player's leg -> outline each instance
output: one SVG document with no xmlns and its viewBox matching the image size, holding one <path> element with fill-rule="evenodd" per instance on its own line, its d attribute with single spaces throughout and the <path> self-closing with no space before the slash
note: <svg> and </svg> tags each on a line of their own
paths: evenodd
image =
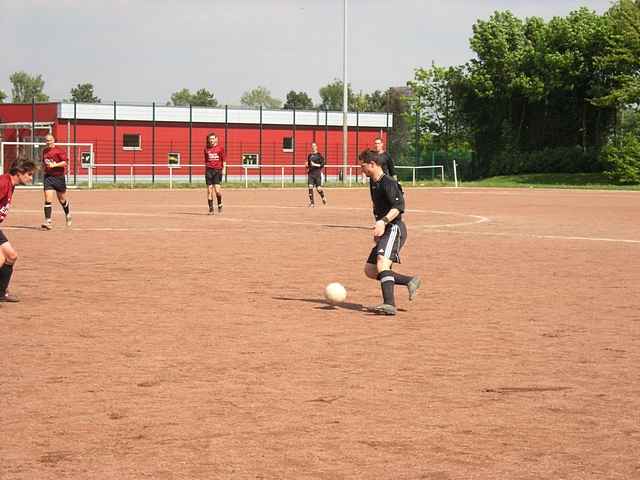
<svg viewBox="0 0 640 480">
<path fill-rule="evenodd" d="M 213 170 L 208 168 L 207 168 L 205 172 L 205 182 L 207 186 L 207 199 L 209 210 L 209 215 L 213 215 L 214 213 L 213 194 L 214 190 L 213 185 Z"/>
<path fill-rule="evenodd" d="M 383 304 L 376 307 L 375 310 L 379 313 L 391 315 L 395 315 L 396 311 L 395 306 L 395 294 L 394 290 L 395 286 L 395 278 L 392 269 L 392 261 L 388 258 L 379 254 L 376 261 L 377 278 L 380 282 L 383 299 Z"/>
<path fill-rule="evenodd" d="M 383 256 L 388 235 L 386 233 L 378 241 L 372 249 L 365 264 L 364 271 L 367 278 L 380 280 L 383 296 L 383 303 L 371 309 L 374 312 L 380 314 L 395 315 L 396 311 L 393 295 L 393 278 L 381 277 L 380 273 L 391 269 L 391 260 Z"/>
<path fill-rule="evenodd" d="M 207 197 L 209 212 L 210 215 L 214 214 L 214 206 L 213 199 L 214 187 L 211 183 L 211 185 L 207 185 Z"/>
<path fill-rule="evenodd" d="M 1 231 L 0 232 L 0 302 L 17 302 L 18 300 L 15 296 L 8 294 L 8 288 L 13 271 L 14 266 L 18 258 L 18 254 Z"/>
<path fill-rule="evenodd" d="M 308 187 L 309 207 L 313 207 L 315 206 L 314 199 L 314 191 L 313 193 L 314 183 L 313 178 L 310 174 L 308 177 Z"/>
<path fill-rule="evenodd" d="M 364 268 L 364 272 L 366 277 L 372 279 L 377 279 L 378 275 L 377 267 L 375 263 L 370 263 L 366 262 Z"/>
<path fill-rule="evenodd" d="M 421 277 L 404 275 L 390 270 L 390 274 L 394 276 L 394 283 L 397 285 L 402 285 L 407 287 L 409 294 L 409 300 L 412 301 L 415 297 L 418 289 L 421 285 Z M 406 242 L 407 236 L 407 230 L 404 222 L 401 221 L 397 223 L 398 235 L 395 243 L 390 251 L 391 256 L 390 258 L 396 263 L 400 263 L 400 251 Z"/>
<path fill-rule="evenodd" d="M 56 193 L 59 202 L 62 207 L 65 214 L 66 225 L 71 227 L 72 223 L 72 217 L 70 211 L 70 204 L 66 196 L 66 183 L 63 189 L 57 190 Z M 63 182 L 64 180 L 63 176 L 62 178 Z"/>
<path fill-rule="evenodd" d="M 45 177 L 44 184 L 44 223 L 42 224 L 42 228 L 49 230 L 52 228 L 52 223 L 51 219 L 52 215 L 52 203 L 54 199 L 55 195 L 55 190 L 51 184 L 49 179 L 52 177 Z"/>
<path fill-rule="evenodd" d="M 378 313 L 390 315 L 395 315 L 396 311 L 395 304 L 395 291 L 396 277 L 392 269 L 393 262 L 400 262 L 399 253 L 404 243 L 406 235 L 406 229 L 401 221 L 387 225 L 384 233 L 376 245 L 376 266 L 383 296 L 383 303 L 373 309 Z M 403 281 L 404 277 L 399 279 Z"/>
<path fill-rule="evenodd" d="M 222 174 L 221 175 L 221 171 L 218 175 L 217 182 L 219 183 L 215 183 L 214 186 L 217 201 L 218 213 L 222 213 L 223 206 L 222 197 L 222 192 L 220 183 Z"/>
<path fill-rule="evenodd" d="M 320 182 L 316 184 L 316 189 L 321 198 L 323 205 L 326 205 L 327 203 L 326 197 L 320 181 Z"/>
</svg>

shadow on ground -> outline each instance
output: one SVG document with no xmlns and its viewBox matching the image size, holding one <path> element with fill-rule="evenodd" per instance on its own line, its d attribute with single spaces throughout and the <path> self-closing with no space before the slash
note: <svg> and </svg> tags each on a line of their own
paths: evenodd
<svg viewBox="0 0 640 480">
<path fill-rule="evenodd" d="M 355 303 L 351 303 L 345 302 L 337 304 L 333 304 L 323 299 L 300 298 L 280 297 L 272 297 L 276 300 L 290 301 L 294 301 L 312 303 L 321 305 L 315 308 L 326 310 L 342 309 L 372 313 L 368 311 L 367 307 L 361 304 Z"/>
</svg>

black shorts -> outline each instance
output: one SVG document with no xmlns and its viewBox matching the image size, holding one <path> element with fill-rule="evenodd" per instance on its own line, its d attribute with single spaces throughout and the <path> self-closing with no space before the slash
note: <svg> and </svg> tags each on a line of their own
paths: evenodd
<svg viewBox="0 0 640 480">
<path fill-rule="evenodd" d="M 308 186 L 311 187 L 321 187 L 322 185 L 322 175 L 320 171 L 316 172 L 318 173 L 309 173 L 308 176 Z"/>
<path fill-rule="evenodd" d="M 66 185 L 66 181 L 64 176 L 45 175 L 43 182 L 44 190 L 54 190 L 61 193 L 65 193 L 67 189 Z"/>
<path fill-rule="evenodd" d="M 206 185 L 217 185 L 221 184 L 222 180 L 222 169 L 207 168 L 205 174 Z"/>
<path fill-rule="evenodd" d="M 381 255 L 389 259 L 395 263 L 400 263 L 400 251 L 406 241 L 407 235 L 406 225 L 401 221 L 396 221 L 398 222 L 388 224 L 383 235 L 378 240 L 376 244 L 372 249 L 368 258 L 367 263 L 376 265 L 377 261 L 377 257 Z"/>
<path fill-rule="evenodd" d="M 0 231 L 0 245 L 4 244 L 5 243 L 9 242 L 9 241 L 6 236 L 5 236 L 1 230 Z"/>
</svg>

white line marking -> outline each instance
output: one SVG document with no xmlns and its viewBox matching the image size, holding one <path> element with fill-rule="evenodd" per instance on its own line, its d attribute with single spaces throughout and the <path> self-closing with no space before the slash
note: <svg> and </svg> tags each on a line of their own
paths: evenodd
<svg viewBox="0 0 640 480">
<path fill-rule="evenodd" d="M 478 215 L 466 214 L 456 212 L 434 211 L 412 209 L 406 211 L 412 213 L 430 213 L 440 215 L 448 215 L 473 218 L 474 220 L 470 222 L 431 225 L 409 224 L 409 230 L 422 229 L 432 232 L 460 234 L 465 235 L 498 236 L 518 238 L 529 238 L 553 240 L 585 241 L 634 244 L 640 244 L 640 240 L 598 237 L 545 235 L 521 233 L 495 232 L 458 231 L 442 227 L 458 227 L 475 225 L 490 222 L 491 218 Z M 126 232 L 204 232 L 211 233 L 215 231 L 210 228 L 200 229 L 178 228 L 150 228 L 142 227 L 138 228 L 118 227 L 80 227 L 76 226 L 63 231 L 103 231 Z M 270 220 L 237 218 L 226 215 L 216 215 L 212 222 L 252 223 L 303 226 L 323 228 L 325 223 L 321 222 L 305 222 L 281 220 Z M 182 214 L 163 214 L 143 213 L 82 211 L 74 210 L 73 215 L 87 215 L 133 217 L 162 218 L 183 218 Z M 306 207 L 290 206 L 250 205 L 245 205 L 232 208 L 261 208 L 306 209 Z M 337 210 L 358 210 L 370 211 L 370 208 L 354 207 L 322 207 Z M 21 210 L 13 209 L 13 213 L 41 213 L 41 210 Z M 23 228 L 4 225 L 3 229 L 19 230 Z M 367 230 L 371 225 L 355 225 Z M 203 213 L 202 217 L 210 217 Z"/>
<path fill-rule="evenodd" d="M 598 242 L 626 243 L 635 244 L 640 244 L 640 240 L 607 238 L 597 237 L 569 236 L 532 234 L 524 233 L 494 232 L 481 232 L 463 231 L 447 229 L 431 229 L 430 232 L 459 234 L 464 235 L 497 236 L 520 238 L 548 239 L 553 240 L 591 241 Z"/>
</svg>

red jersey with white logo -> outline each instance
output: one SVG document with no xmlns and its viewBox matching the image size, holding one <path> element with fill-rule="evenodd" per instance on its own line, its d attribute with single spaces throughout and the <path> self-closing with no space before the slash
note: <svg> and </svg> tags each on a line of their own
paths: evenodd
<svg viewBox="0 0 640 480">
<path fill-rule="evenodd" d="M 224 151 L 223 147 L 219 145 L 216 145 L 211 147 L 206 147 L 204 151 L 204 157 L 206 168 L 219 169 L 219 170 L 223 169 L 224 163 Z"/>
<path fill-rule="evenodd" d="M 15 187 L 13 183 L 9 174 L 0 175 L 0 222 L 1 224 L 6 217 L 10 208 L 13 194 Z"/>
<path fill-rule="evenodd" d="M 50 148 L 45 148 L 43 151 L 43 160 L 45 175 L 52 176 L 64 176 L 65 172 L 65 167 L 61 166 L 52 168 L 48 166 L 51 163 L 67 162 L 67 158 L 66 154 L 64 150 L 55 146 Z"/>
</svg>

